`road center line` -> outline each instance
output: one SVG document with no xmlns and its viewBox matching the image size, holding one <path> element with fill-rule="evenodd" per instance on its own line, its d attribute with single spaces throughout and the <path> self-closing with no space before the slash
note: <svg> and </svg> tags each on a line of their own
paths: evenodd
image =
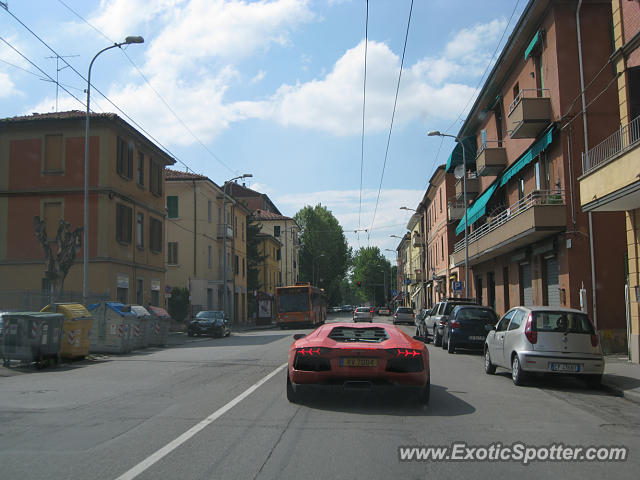
<svg viewBox="0 0 640 480">
<path fill-rule="evenodd" d="M 164 457 L 180 446 L 198 433 L 235 406 L 250 395 L 261 386 L 285 368 L 287 367 L 287 363 L 284 363 L 229 402 L 176 438 L 161 448 L 117 478 L 116 480 L 131 480 L 135 478 Z"/>
</svg>

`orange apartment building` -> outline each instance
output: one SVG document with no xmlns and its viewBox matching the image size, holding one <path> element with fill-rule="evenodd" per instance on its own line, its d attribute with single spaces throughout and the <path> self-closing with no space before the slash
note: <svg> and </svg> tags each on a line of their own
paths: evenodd
<svg viewBox="0 0 640 480">
<path fill-rule="evenodd" d="M 614 69 L 608 65 L 612 50 L 611 1 L 585 1 L 577 13 L 578 2 L 554 0 L 530 0 L 457 136 L 472 145 L 467 183 L 468 194 L 475 199 L 469 208 L 469 258 L 473 281 L 473 297 L 503 313 L 514 305 L 554 305 L 585 309 L 596 324 L 606 351 L 626 350 L 624 290 L 626 239 L 623 212 L 595 212 L 591 218 L 580 209 L 581 152 L 584 140 L 580 72 L 584 75 L 589 144 L 595 145 L 617 128 L 619 121 Z M 464 266 L 464 223 L 462 219 L 455 228 L 458 239 L 451 257 L 451 265 Z M 455 191 L 460 192 L 462 182 L 458 180 Z M 455 167 L 455 162 L 449 162 L 448 169 Z"/>
<path fill-rule="evenodd" d="M 89 293 L 128 303 L 164 305 L 165 269 L 164 240 L 165 222 L 164 167 L 174 163 L 174 159 L 116 114 L 92 114 L 90 127 L 89 214 Z M 0 291 L 41 291 L 44 287 L 44 253 L 34 232 L 33 220 L 36 215 L 44 218 L 49 239 L 54 238 L 61 218 L 70 223 L 72 229 L 83 225 L 85 112 L 69 111 L 49 114 L 37 114 L 0 120 Z M 83 251 L 81 247 L 64 283 L 64 292 L 82 292 L 83 274 Z"/>
</svg>

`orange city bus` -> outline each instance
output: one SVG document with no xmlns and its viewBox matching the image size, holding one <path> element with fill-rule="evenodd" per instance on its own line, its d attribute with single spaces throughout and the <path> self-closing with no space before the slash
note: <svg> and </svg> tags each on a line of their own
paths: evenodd
<svg viewBox="0 0 640 480">
<path fill-rule="evenodd" d="M 308 326 L 316 326 L 324 323 L 326 316 L 326 298 L 324 290 L 320 288 L 311 286 L 310 283 L 297 283 L 293 286 L 276 287 L 276 323 L 282 329 L 289 327 Z"/>
</svg>

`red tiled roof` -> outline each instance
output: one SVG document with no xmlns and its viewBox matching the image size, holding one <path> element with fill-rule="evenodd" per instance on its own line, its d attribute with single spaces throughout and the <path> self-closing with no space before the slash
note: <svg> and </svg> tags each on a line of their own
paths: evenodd
<svg viewBox="0 0 640 480">
<path fill-rule="evenodd" d="M 0 119 L 3 122 L 13 122 L 45 120 L 66 119 L 86 119 L 86 112 L 78 110 L 70 110 L 70 111 L 43 113 L 34 113 L 30 115 L 17 116 Z M 91 113 L 91 118 L 99 118 L 114 119 L 118 118 L 118 115 L 114 113 Z"/>
<path fill-rule="evenodd" d="M 294 220 L 290 217 L 289 217 L 274 213 L 269 211 L 258 209 L 253 212 L 253 217 L 259 220 Z"/>
<path fill-rule="evenodd" d="M 206 176 L 190 172 L 179 171 L 170 169 L 165 167 L 165 176 L 166 180 L 190 180 L 194 179 L 201 180 L 210 180 Z"/>
</svg>

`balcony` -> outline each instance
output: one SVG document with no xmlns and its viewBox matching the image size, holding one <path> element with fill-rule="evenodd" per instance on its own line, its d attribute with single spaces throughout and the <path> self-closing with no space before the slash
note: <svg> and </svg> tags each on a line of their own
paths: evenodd
<svg viewBox="0 0 640 480">
<path fill-rule="evenodd" d="M 556 232 L 566 229 L 566 208 L 563 191 L 556 190 L 552 192 L 546 191 L 536 191 L 529 194 L 468 235 L 469 251 L 469 260 L 471 264 L 483 262 L 519 248 L 533 243 Z M 452 264 L 456 266 L 464 264 L 465 256 L 465 244 L 464 239 L 456 243 L 452 257 Z"/>
<path fill-rule="evenodd" d="M 448 220 L 458 220 L 463 218 L 465 211 L 465 206 L 463 201 L 459 201 L 454 199 L 448 200 Z"/>
<path fill-rule="evenodd" d="M 415 269 L 414 271 L 414 275 L 412 279 L 413 281 L 413 283 L 420 283 L 424 281 L 425 279 L 424 280 L 423 270 L 421 269 Z"/>
<path fill-rule="evenodd" d="M 508 117 L 511 130 L 510 136 L 514 139 L 535 138 L 548 126 L 552 119 L 550 98 L 548 98 L 548 90 L 528 89 L 523 89 L 510 105 Z M 537 95 L 542 92 L 542 96 Z"/>
<path fill-rule="evenodd" d="M 640 183 L 638 175 L 640 160 L 640 116 L 621 128 L 583 155 L 582 163 L 583 175 L 579 178 L 580 188 L 580 201 L 584 211 L 616 211 L 631 210 L 640 205 Z"/>
<path fill-rule="evenodd" d="M 233 229 L 231 225 L 229 224 L 226 225 L 222 224 L 218 224 L 217 235 L 217 239 L 222 239 L 226 232 L 226 238 L 230 240 L 231 239 L 233 239 Z"/>
<path fill-rule="evenodd" d="M 412 237 L 412 246 L 415 248 L 420 248 L 424 247 L 424 241 L 423 236 L 419 233 L 415 233 Z"/>
<path fill-rule="evenodd" d="M 476 171 L 478 176 L 497 176 L 502 172 L 507 164 L 507 160 L 506 149 L 502 147 L 484 147 L 476 159 Z"/>
<path fill-rule="evenodd" d="M 479 182 L 478 178 L 474 177 L 471 178 L 467 177 L 466 180 L 466 192 L 468 200 L 473 199 L 477 196 L 480 190 Z M 459 179 L 456 183 L 456 198 L 459 200 L 463 200 L 464 196 L 463 187 L 463 179 Z"/>
</svg>

